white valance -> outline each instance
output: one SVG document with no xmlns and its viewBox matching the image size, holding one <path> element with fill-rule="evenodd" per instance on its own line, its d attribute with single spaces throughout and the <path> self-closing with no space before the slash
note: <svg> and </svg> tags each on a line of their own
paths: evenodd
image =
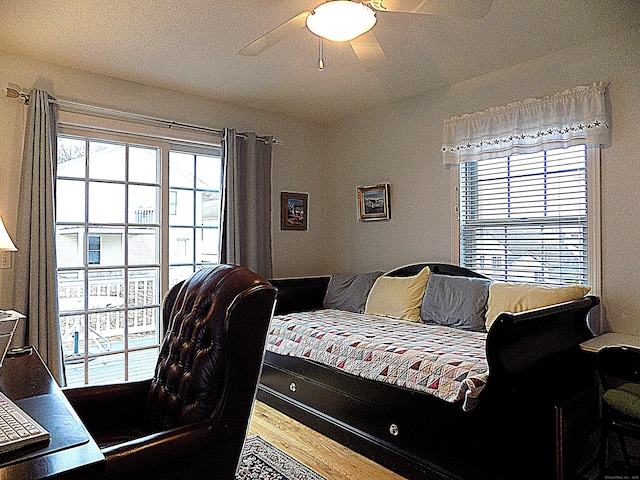
<svg viewBox="0 0 640 480">
<path fill-rule="evenodd" d="M 580 144 L 591 146 L 596 145 L 607 147 L 611 145 L 611 124 L 605 101 L 606 86 L 602 82 L 587 86 L 580 86 L 540 99 L 533 98 L 473 113 L 444 119 L 443 144 L 443 164 L 448 165 L 469 161 L 506 156 L 521 153 L 531 153 L 542 150 L 567 147 Z"/>
</svg>

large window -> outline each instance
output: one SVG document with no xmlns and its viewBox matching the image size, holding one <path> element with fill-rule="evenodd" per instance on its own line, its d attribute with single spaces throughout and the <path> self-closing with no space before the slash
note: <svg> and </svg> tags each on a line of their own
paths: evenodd
<svg viewBox="0 0 640 480">
<path fill-rule="evenodd" d="M 597 273 L 593 267 L 593 258 L 598 256 L 594 249 L 598 244 L 596 222 L 588 216 L 597 215 L 598 192 L 589 190 L 588 175 L 597 176 L 599 149 L 578 146 L 552 150 L 460 164 L 459 179 L 460 190 L 459 203 L 460 264 L 498 280 L 555 283 L 559 284 L 574 283 L 594 285 Z"/>
<path fill-rule="evenodd" d="M 169 287 L 203 266 L 217 263 L 221 163 L 219 147 L 174 144 L 164 141 L 88 131 L 84 134 L 59 134 L 56 206 L 57 224 L 56 243 L 58 267 L 58 287 L 60 323 L 68 385 L 96 384 L 148 378 L 152 375 L 161 338 L 160 313 L 162 297 Z"/>
</svg>

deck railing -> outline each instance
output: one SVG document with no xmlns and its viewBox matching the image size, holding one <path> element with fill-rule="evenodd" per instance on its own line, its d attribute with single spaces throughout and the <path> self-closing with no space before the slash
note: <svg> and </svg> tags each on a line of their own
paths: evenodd
<svg viewBox="0 0 640 480">
<path fill-rule="evenodd" d="M 143 336 L 157 335 L 159 315 L 158 288 L 156 277 L 142 277 L 128 280 L 127 305 L 125 306 L 124 280 L 117 278 L 91 282 L 88 294 L 85 299 L 85 286 L 83 281 L 73 280 L 59 282 L 60 328 L 65 353 L 72 351 L 76 356 L 78 352 L 78 344 L 85 339 L 85 314 L 87 318 L 89 332 L 87 337 L 93 348 L 99 351 L 109 351 L 111 342 L 123 339 L 126 323 L 129 338 Z"/>
</svg>

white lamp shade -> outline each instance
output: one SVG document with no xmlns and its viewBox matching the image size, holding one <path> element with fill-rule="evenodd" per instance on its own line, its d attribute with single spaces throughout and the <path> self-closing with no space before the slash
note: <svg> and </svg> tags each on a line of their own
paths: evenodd
<svg viewBox="0 0 640 480">
<path fill-rule="evenodd" d="M 322 4 L 315 8 L 307 18 L 307 26 L 311 32 L 319 36 L 335 42 L 342 42 L 349 41 L 369 31 L 376 24 L 376 15 L 374 11 L 366 5 L 357 2 L 346 0 L 333 0 Z"/>
<path fill-rule="evenodd" d="M 17 248 L 16 248 L 7 232 L 6 227 L 2 218 L 0 218 L 0 251 L 17 251 Z"/>
</svg>

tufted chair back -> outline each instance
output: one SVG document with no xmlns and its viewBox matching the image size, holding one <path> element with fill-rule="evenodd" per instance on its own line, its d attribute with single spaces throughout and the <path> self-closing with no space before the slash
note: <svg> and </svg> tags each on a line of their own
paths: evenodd
<svg viewBox="0 0 640 480">
<path fill-rule="evenodd" d="M 105 468 L 98 478 L 113 480 L 204 478 L 214 480 L 233 480 L 247 431 L 261 371 L 267 332 L 274 309 L 276 289 L 268 282 L 246 268 L 228 265 L 202 269 L 170 290 L 164 299 L 162 314 L 165 334 L 153 379 L 65 389 L 65 394 L 105 456 Z"/>
<path fill-rule="evenodd" d="M 144 418 L 144 430 L 153 432 L 201 422 L 208 422 L 226 433 L 218 436 L 221 450 L 229 449 L 229 455 L 239 458 L 261 369 L 265 339 L 275 300 L 275 289 L 265 280 L 246 268 L 226 265 L 202 269 L 173 288 L 166 296 L 163 306 L 164 321 L 166 330 L 155 371 L 147 397 Z M 240 396 L 236 393 L 253 388 L 253 395 Z"/>
</svg>

